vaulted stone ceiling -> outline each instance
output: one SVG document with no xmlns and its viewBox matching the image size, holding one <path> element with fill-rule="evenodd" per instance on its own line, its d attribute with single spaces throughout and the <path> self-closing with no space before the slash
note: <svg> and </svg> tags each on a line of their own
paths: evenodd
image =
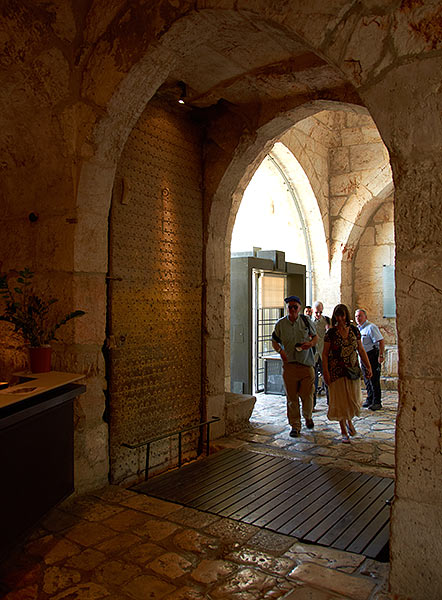
<svg viewBox="0 0 442 600">
<path fill-rule="evenodd" d="M 251 22 L 238 16 L 222 20 L 219 14 L 211 22 L 207 18 L 207 27 L 213 30 L 211 36 L 206 36 L 192 47 L 184 50 L 182 58 L 170 72 L 166 87 L 178 89 L 177 82 L 182 81 L 187 85 L 187 104 L 196 107 L 207 107 L 215 104 L 222 99 L 236 105 L 263 103 L 278 101 L 299 95 L 306 96 L 310 95 L 323 97 L 327 91 L 346 89 L 346 95 L 352 95 L 352 99 L 360 103 L 359 99 L 338 70 L 326 63 L 324 59 L 312 51 L 302 42 L 282 35 L 280 31 L 274 30 L 257 22 Z"/>
<path fill-rule="evenodd" d="M 11 169 L 23 163 L 35 163 L 35 181 L 38 188 L 53 187 L 56 183 L 47 180 L 49 172 L 56 178 L 69 179 L 69 172 L 59 173 L 60 166 L 55 163 L 40 176 L 40 159 L 49 147 L 59 147 L 54 157 L 72 153 L 89 154 L 94 144 L 92 131 L 96 124 L 108 111 L 111 98 L 121 96 L 121 85 L 129 72 L 138 71 L 115 112 L 121 114 L 137 101 L 138 106 L 133 112 L 139 112 L 154 88 L 142 66 L 137 65 L 150 50 L 149 39 L 152 27 L 164 30 L 157 39 L 165 39 L 158 62 L 167 77 L 157 84 L 176 95 L 179 91 L 178 81 L 185 82 L 187 89 L 187 104 L 196 108 L 210 108 L 222 100 L 233 106 L 244 107 L 243 115 L 255 114 L 256 118 L 269 107 L 272 114 L 281 113 L 303 103 L 318 99 L 336 100 L 361 104 L 358 94 L 337 69 L 328 63 L 303 40 L 284 29 L 282 25 L 272 24 L 244 11 L 220 10 L 199 11 L 184 19 L 179 19 L 171 3 L 134 3 L 123 0 L 84 2 L 79 5 L 50 0 L 21 4 L 10 0 L 1 9 L 0 32 L 4 41 L 0 75 L 1 88 L 0 103 L 1 141 L 6 148 L 15 139 L 15 155 L 3 158 Z M 82 122 L 73 146 L 66 148 L 65 144 L 77 122 Z M 30 195 L 16 184 L 15 197 Z M 33 157 L 29 155 L 30 147 L 34 149 Z"/>
</svg>

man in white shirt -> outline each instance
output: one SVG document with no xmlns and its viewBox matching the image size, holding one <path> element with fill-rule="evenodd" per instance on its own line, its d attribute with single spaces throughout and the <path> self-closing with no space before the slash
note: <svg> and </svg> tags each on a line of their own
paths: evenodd
<svg viewBox="0 0 442 600">
<path fill-rule="evenodd" d="M 381 371 L 381 365 L 384 360 L 385 343 L 382 335 L 378 327 L 367 320 L 367 313 L 365 309 L 360 308 L 355 311 L 355 317 L 361 336 L 363 346 L 367 353 L 373 373 L 371 379 L 367 378 L 365 366 L 361 364 L 367 395 L 366 401 L 364 402 L 363 407 L 373 410 L 378 410 L 382 408 L 380 379 Z"/>
</svg>

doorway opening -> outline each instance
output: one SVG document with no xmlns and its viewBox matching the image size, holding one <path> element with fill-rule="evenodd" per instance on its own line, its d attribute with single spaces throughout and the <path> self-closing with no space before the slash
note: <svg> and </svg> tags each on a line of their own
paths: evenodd
<svg viewBox="0 0 442 600">
<path fill-rule="evenodd" d="M 300 203 L 295 190 L 275 155 L 271 152 L 264 159 L 256 171 L 245 191 L 237 214 L 232 234 L 231 249 L 230 331 L 231 347 L 230 373 L 231 391 L 237 393 L 255 394 L 266 390 L 277 382 L 280 389 L 282 380 L 281 368 L 271 344 L 271 336 L 274 324 L 284 313 L 284 296 L 296 294 L 305 302 L 311 302 L 312 290 L 310 242 Z"/>
</svg>

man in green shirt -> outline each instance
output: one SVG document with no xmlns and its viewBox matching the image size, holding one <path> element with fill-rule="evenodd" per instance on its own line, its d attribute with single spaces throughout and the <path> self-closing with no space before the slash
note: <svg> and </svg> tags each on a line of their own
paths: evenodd
<svg viewBox="0 0 442 600">
<path fill-rule="evenodd" d="M 301 419 L 299 397 L 302 404 L 302 413 L 307 428 L 311 430 L 314 426 L 312 417 L 314 382 L 315 346 L 318 340 L 315 327 L 311 320 L 300 313 L 301 302 L 298 296 L 290 296 L 284 299 L 287 307 L 288 314 L 276 322 L 272 337 L 272 345 L 275 351 L 279 353 L 283 362 L 283 378 L 286 391 L 288 420 L 291 427 L 290 437 L 298 437 L 301 429 Z"/>
</svg>

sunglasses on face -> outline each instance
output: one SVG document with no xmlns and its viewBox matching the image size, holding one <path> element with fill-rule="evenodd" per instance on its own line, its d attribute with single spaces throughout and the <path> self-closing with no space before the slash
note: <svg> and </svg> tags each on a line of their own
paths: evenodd
<svg viewBox="0 0 442 600">
<path fill-rule="evenodd" d="M 288 308 L 289 310 L 294 309 L 299 309 L 300 307 L 300 306 L 296 304 L 291 304 L 293 305 L 288 305 Z"/>
</svg>

